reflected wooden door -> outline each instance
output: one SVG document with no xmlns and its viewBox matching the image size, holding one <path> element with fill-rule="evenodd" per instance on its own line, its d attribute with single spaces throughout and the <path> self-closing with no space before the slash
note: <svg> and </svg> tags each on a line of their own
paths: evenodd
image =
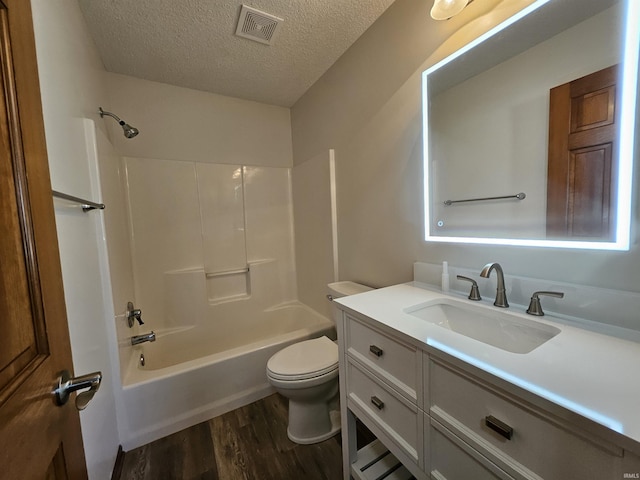
<svg viewBox="0 0 640 480">
<path fill-rule="evenodd" d="M 615 217 L 615 190 L 613 181 L 616 177 L 615 166 L 612 160 L 616 158 L 617 138 L 618 95 L 617 90 L 618 66 L 616 65 L 554 88 L 550 92 L 549 145 L 547 184 L 547 237 L 590 241 L 597 240 L 608 241 L 613 240 Z"/>
<path fill-rule="evenodd" d="M 64 299 L 42 117 L 30 4 L 29 0 L 0 0 L 0 316 L 0 478 L 13 480 L 24 479 L 87 478 L 78 414 L 72 401 L 62 406 L 55 405 L 52 392 L 58 373 L 64 369 L 71 369 L 71 354 Z"/>
</svg>

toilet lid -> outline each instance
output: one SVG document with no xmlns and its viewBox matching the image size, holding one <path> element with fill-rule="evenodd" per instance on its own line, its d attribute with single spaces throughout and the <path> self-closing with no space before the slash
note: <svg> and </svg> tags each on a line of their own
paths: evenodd
<svg viewBox="0 0 640 480">
<path fill-rule="evenodd" d="M 336 344 L 325 336 L 315 339 L 303 341 L 289 346 L 278 352 L 270 358 L 267 364 L 267 368 L 269 375 L 276 379 L 293 381 L 316 377 L 338 369 L 338 348 Z"/>
</svg>

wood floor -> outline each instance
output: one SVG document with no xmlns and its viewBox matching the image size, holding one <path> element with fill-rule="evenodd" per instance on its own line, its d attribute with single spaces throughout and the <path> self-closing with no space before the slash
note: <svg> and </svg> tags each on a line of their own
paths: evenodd
<svg viewBox="0 0 640 480">
<path fill-rule="evenodd" d="M 341 448 L 339 435 L 316 445 L 297 445 L 289 440 L 286 433 L 287 419 L 287 400 L 275 394 L 264 399 L 126 453 L 120 478 L 124 480 L 296 480 L 337 480 L 341 478 Z"/>
</svg>

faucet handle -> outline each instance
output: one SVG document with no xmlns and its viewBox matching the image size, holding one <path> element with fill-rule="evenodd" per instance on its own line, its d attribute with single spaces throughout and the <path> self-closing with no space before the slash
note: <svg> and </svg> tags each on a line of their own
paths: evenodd
<svg viewBox="0 0 640 480">
<path fill-rule="evenodd" d="M 465 276 L 459 275 L 457 275 L 456 279 L 467 281 L 472 283 L 471 289 L 470 293 L 468 297 L 470 300 L 479 301 L 481 300 L 481 297 L 479 291 L 477 282 L 473 279 Z"/>
<path fill-rule="evenodd" d="M 140 309 L 135 309 L 132 302 L 128 302 L 127 305 L 126 315 L 128 323 L 129 328 L 132 328 L 134 324 L 134 320 L 136 320 L 140 326 L 144 324 L 141 318 L 141 313 L 142 313 Z"/>
<path fill-rule="evenodd" d="M 558 298 L 564 298 L 564 292 L 544 291 L 537 291 L 539 292 L 534 292 L 531 298 L 529 306 L 526 313 L 537 316 L 544 316 L 540 301 L 539 296 L 550 296 Z"/>
</svg>

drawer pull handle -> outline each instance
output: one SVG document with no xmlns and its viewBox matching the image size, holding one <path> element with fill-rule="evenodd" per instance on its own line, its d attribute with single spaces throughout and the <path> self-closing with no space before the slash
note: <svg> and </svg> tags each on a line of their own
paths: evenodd
<svg viewBox="0 0 640 480">
<path fill-rule="evenodd" d="M 374 406 L 380 410 L 382 410 L 384 407 L 384 402 L 381 401 L 378 397 L 374 396 L 371 397 L 371 402 Z"/>
<path fill-rule="evenodd" d="M 485 425 L 507 439 L 510 440 L 513 434 L 513 428 L 493 416 L 489 415 L 490 416 L 485 417 Z"/>
<path fill-rule="evenodd" d="M 370 345 L 369 350 L 372 353 L 378 357 L 381 357 L 383 354 L 383 350 L 380 348 L 374 345 Z"/>
</svg>

